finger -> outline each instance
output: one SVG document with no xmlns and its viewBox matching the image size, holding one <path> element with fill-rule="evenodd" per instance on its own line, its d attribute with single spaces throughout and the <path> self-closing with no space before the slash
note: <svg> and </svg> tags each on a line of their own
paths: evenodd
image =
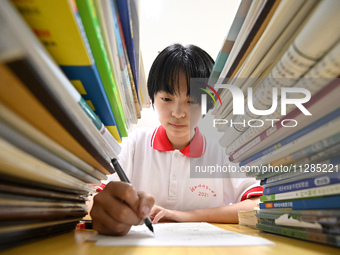
<svg viewBox="0 0 340 255">
<path fill-rule="evenodd" d="M 94 205 L 98 204 L 99 205 L 94 207 L 100 212 L 101 211 L 105 212 L 108 216 L 108 217 L 113 219 L 117 222 L 126 224 L 135 225 L 139 223 L 142 218 L 138 216 L 136 212 L 126 201 L 135 204 L 139 204 L 139 198 L 130 185 L 120 182 L 116 182 L 114 183 L 109 183 L 106 188 L 94 197 Z M 138 199 L 131 198 L 134 194 Z M 91 215 L 98 212 L 96 211 L 90 213 Z M 106 220 L 105 218 L 101 218 L 104 223 Z M 96 217 L 102 217 L 101 215 Z"/>
<path fill-rule="evenodd" d="M 165 211 L 162 210 L 158 212 L 155 216 L 152 222 L 154 224 L 158 223 L 160 219 L 161 220 L 165 215 Z"/>
<path fill-rule="evenodd" d="M 112 192 L 110 194 L 114 197 L 124 202 L 138 214 L 138 210 L 140 202 L 140 198 L 133 186 L 131 184 L 123 182 L 111 182 L 107 185 L 111 188 L 108 189 Z M 109 186 L 114 186 L 113 189 Z"/>
<path fill-rule="evenodd" d="M 97 230 L 100 234 L 111 235 L 117 235 L 122 236 L 127 234 L 131 227 L 131 225 L 118 222 L 104 211 L 101 211 L 101 215 L 97 216 L 100 218 L 95 217 L 92 219 L 93 229 Z M 100 220 L 105 218 L 105 221 Z"/>
<path fill-rule="evenodd" d="M 151 210 L 149 215 L 152 216 L 156 215 L 159 209 L 158 210 L 158 206 L 154 205 Z"/>
<path fill-rule="evenodd" d="M 139 211 L 139 216 L 143 218 L 145 218 L 149 216 L 154 205 L 155 201 L 154 197 L 150 195 L 143 192 L 138 192 L 139 200 L 140 198 Z"/>
</svg>

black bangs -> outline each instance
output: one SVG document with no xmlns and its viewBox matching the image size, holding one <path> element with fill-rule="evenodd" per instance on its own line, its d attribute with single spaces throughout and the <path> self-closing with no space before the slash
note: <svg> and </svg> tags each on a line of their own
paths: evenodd
<svg viewBox="0 0 340 255">
<path fill-rule="evenodd" d="M 209 78 L 214 62 L 212 58 L 204 51 L 198 47 L 193 45 L 189 45 L 185 47 L 179 44 L 173 44 L 164 49 L 156 58 L 150 70 L 147 84 L 148 86 L 148 90 L 151 101 L 154 103 L 154 95 L 160 91 L 164 91 L 170 94 L 176 94 L 179 90 L 179 75 L 182 71 L 186 77 L 187 85 L 187 96 L 190 96 L 190 78 Z"/>
</svg>

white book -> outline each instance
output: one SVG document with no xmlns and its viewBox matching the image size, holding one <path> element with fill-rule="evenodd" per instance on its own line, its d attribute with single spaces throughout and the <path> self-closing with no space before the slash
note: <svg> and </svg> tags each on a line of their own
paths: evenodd
<svg viewBox="0 0 340 255">
<path fill-rule="evenodd" d="M 90 185 L 83 182 L 78 179 L 67 174 L 62 171 L 47 164 L 5 141 L 4 139 L 0 138 L 0 174 L 3 175 L 25 180 L 44 184 L 70 190 L 87 192 L 92 192 L 96 189 Z"/>
<path fill-rule="evenodd" d="M 66 173 L 87 183 L 100 185 L 101 181 L 76 167 L 63 159 L 59 157 L 50 151 L 41 146 L 11 127 L 11 126 L 5 123 L 0 120 L 0 137 L 9 142 L 13 145 L 29 154 L 54 167 L 61 170 Z"/>
<path fill-rule="evenodd" d="M 0 102 L 0 120 L 3 121 L 30 139 L 44 148 L 78 168 L 89 174 L 94 177 L 102 180 L 106 180 L 107 176 L 82 160 L 47 136 L 18 115 Z"/>
</svg>

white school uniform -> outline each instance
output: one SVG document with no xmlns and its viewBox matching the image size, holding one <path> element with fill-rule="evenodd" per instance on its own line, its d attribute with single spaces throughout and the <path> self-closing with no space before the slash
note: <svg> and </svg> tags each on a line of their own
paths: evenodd
<svg viewBox="0 0 340 255">
<path fill-rule="evenodd" d="M 262 195 L 262 189 L 254 178 L 229 178 L 223 177 L 203 178 L 192 178 L 190 175 L 190 165 L 195 168 L 195 166 L 222 166 L 233 165 L 238 168 L 237 164 L 229 162 L 228 158 L 221 146 L 208 140 L 202 135 L 197 126 L 195 130 L 195 135 L 190 144 L 182 150 L 174 150 L 166 135 L 165 129 L 161 126 L 154 130 L 147 128 L 140 128 L 130 133 L 128 138 L 126 138 L 122 145 L 122 150 L 119 156 L 119 162 L 124 170 L 130 181 L 136 189 L 152 194 L 155 198 L 155 204 L 163 207 L 167 209 L 184 211 L 205 208 L 210 208 L 223 206 L 238 202 L 250 197 Z M 119 180 L 118 175 L 114 174 L 109 176 L 108 181 L 115 181 Z"/>
</svg>

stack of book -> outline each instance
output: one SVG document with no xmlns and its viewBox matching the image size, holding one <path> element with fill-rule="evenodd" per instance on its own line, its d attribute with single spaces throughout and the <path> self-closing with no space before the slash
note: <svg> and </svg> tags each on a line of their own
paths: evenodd
<svg viewBox="0 0 340 255">
<path fill-rule="evenodd" d="M 145 75 L 140 72 L 143 68 L 139 46 L 139 23 L 136 2 L 125 0 L 84 0 L 21 1 L 11 0 L 13 4 L 59 66 L 85 100 L 115 138 L 119 142 L 128 135 L 128 131 L 132 124 L 136 124 L 141 115 L 141 108 L 150 106 L 146 87 Z"/>
<path fill-rule="evenodd" d="M 115 173 L 110 160 L 117 157 L 121 149 L 112 129 L 114 107 L 110 104 L 114 102 L 119 111 L 123 111 L 118 99 L 109 97 L 107 91 L 108 87 L 101 75 L 100 61 L 96 62 L 96 55 L 86 28 L 84 32 L 74 1 L 15 1 L 1 0 L 0 17 L 0 177 L 0 249 L 74 230 L 77 224 L 88 212 L 86 204 L 88 197 L 108 174 Z M 105 7 L 93 9 L 92 1 L 79 1 L 78 8 L 85 27 L 91 27 L 85 22 L 98 22 L 88 12 L 112 10 L 113 17 L 113 1 L 97 1 L 98 6 L 112 3 L 112 9 Z M 108 81 L 112 82 L 110 89 L 114 97 L 124 90 L 118 89 L 119 80 L 130 77 L 125 66 L 115 63 L 116 73 L 106 73 Z M 126 53 L 122 43 L 120 51 L 119 63 L 127 63 Z M 96 99 L 103 108 L 103 114 L 95 105 L 95 113 L 90 106 Z M 135 98 L 132 101 L 135 109 L 141 98 Z M 127 86 L 124 91 L 132 91 L 132 86 Z M 108 62 L 106 71 L 110 70 Z M 100 30 L 95 35 L 100 36 Z"/>
<path fill-rule="evenodd" d="M 264 190 L 259 208 L 257 229 L 301 239 L 340 246 L 340 128 L 340 102 L 338 98 L 340 91 L 340 15 L 340 2 L 331 0 L 313 1 L 251 1 L 243 0 L 217 59 L 209 83 L 217 87 L 222 102 L 221 106 L 215 108 L 212 113 L 218 130 L 224 133 L 221 137 L 220 142 L 231 162 L 239 163 L 240 171 L 253 178 L 259 179 Z M 242 111 L 235 114 L 235 106 Z M 242 93 L 245 100 L 240 102 Z"/>
</svg>

